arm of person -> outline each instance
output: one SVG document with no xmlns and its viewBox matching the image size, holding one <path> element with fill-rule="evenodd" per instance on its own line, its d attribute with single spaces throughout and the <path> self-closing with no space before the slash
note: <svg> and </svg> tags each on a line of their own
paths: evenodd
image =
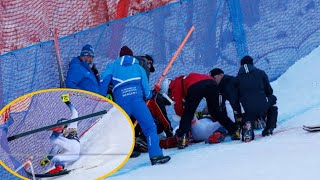
<svg viewBox="0 0 320 180">
<path fill-rule="evenodd" d="M 263 79 L 265 94 L 266 92 L 267 97 L 273 94 L 273 90 L 270 84 L 269 79 L 266 73 L 263 71 Z"/>
<path fill-rule="evenodd" d="M 104 72 L 100 81 L 100 93 L 102 96 L 106 96 L 108 91 L 108 88 L 112 78 L 113 67 L 112 64 L 109 64 Z"/>
<path fill-rule="evenodd" d="M 70 66 L 69 65 L 69 69 L 67 73 L 66 82 L 66 87 L 69 88 L 79 89 L 78 86 L 78 85 L 81 81 L 83 79 L 84 75 L 81 71 L 81 67 L 79 65 L 75 64 Z"/>
<path fill-rule="evenodd" d="M 183 107 L 184 99 L 183 101 L 184 96 L 182 90 L 183 86 L 182 88 L 181 78 L 183 78 L 183 76 L 176 78 L 173 83 L 174 83 L 174 88 L 172 88 L 171 97 L 175 103 L 174 105 L 174 109 L 177 115 L 182 116 L 183 112 Z"/>
<path fill-rule="evenodd" d="M 145 70 L 140 66 L 138 66 L 139 68 L 140 73 L 141 77 L 141 82 L 144 96 L 144 100 L 145 98 L 146 100 L 152 98 L 152 93 L 150 89 L 147 76 Z"/>
<path fill-rule="evenodd" d="M 241 108 L 239 98 L 238 85 L 236 79 L 232 79 L 226 88 L 226 99 L 229 101 L 235 115 L 237 116 L 241 114 Z"/>
</svg>

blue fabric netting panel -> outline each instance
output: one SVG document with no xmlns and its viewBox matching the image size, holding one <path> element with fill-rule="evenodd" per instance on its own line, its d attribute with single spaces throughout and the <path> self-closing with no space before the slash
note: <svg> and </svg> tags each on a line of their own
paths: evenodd
<svg viewBox="0 0 320 180">
<path fill-rule="evenodd" d="M 254 0 L 247 3 L 242 3 L 241 6 L 243 12 L 244 22 L 244 27 L 246 34 L 248 48 L 249 52 L 255 59 L 257 66 L 265 70 L 273 81 L 275 79 L 283 73 L 295 62 L 312 51 L 316 47 L 320 45 L 320 19 L 318 17 L 320 13 L 320 2 L 312 0 L 284 0 L 280 1 L 260 0 Z"/>
<path fill-rule="evenodd" d="M 28 108 L 22 111 L 16 112 L 11 112 L 10 116 L 13 121 L 13 123 L 9 126 L 7 134 L 2 133 L 3 136 L 7 137 L 56 123 L 59 119 L 63 118 L 70 119 L 71 115 L 69 108 L 61 100 L 61 95 L 69 93 L 74 94 L 74 93 L 79 94 L 79 93 L 72 91 L 56 91 L 44 93 L 34 95 Z M 36 172 L 41 173 L 45 172 L 47 168 L 52 166 L 52 164 L 45 168 L 40 166 L 38 162 L 47 155 L 47 154 L 53 146 L 49 139 L 52 131 L 43 131 L 23 137 L 7 142 L 2 137 L 0 151 L 1 160 L 3 160 L 6 165 L 13 169 L 17 168 L 16 162 L 9 158 L 11 154 L 20 164 L 24 163 L 31 155 L 33 158 L 33 165 Z M 81 93 L 82 96 L 70 95 L 70 101 L 79 112 L 79 117 L 103 110 L 109 110 L 113 105 L 98 98 Z M 78 126 L 80 135 L 84 132 L 93 124 L 94 124 L 99 117 L 94 117 L 79 122 Z M 10 153 L 1 153 L 1 152 L 5 150 Z M 2 146 L 8 142 L 8 147 Z"/>
<path fill-rule="evenodd" d="M 52 42 L 46 42 L 12 52 L 0 56 L 1 79 L 0 88 L 2 89 L 1 100 L 1 108 L 6 104 L 16 98 L 20 96 L 36 90 L 59 86 L 59 79 L 56 60 L 55 50 Z"/>
</svg>

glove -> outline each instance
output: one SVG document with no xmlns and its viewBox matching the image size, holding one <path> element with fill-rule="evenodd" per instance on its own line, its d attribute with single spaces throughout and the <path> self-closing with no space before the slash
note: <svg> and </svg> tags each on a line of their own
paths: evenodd
<svg viewBox="0 0 320 180">
<path fill-rule="evenodd" d="M 40 160 L 40 164 L 41 166 L 45 166 L 51 161 L 47 158 L 49 157 L 46 157 Z"/>
<path fill-rule="evenodd" d="M 94 75 L 97 75 L 95 76 L 99 75 L 99 73 L 95 65 L 93 64 L 91 68 L 92 72 L 93 70 Z"/>
<path fill-rule="evenodd" d="M 107 94 L 106 97 L 107 98 L 112 101 L 113 101 L 113 98 L 111 94 Z"/>
<path fill-rule="evenodd" d="M 152 99 L 154 99 L 159 92 L 157 90 L 153 89 L 152 92 Z"/>
</svg>

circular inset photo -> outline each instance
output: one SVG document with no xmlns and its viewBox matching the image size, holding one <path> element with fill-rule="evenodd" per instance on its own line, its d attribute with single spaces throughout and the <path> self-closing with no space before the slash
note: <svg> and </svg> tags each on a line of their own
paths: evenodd
<svg viewBox="0 0 320 180">
<path fill-rule="evenodd" d="M 30 93 L 16 99 L 3 108 L 0 112 L 0 158 L 6 169 L 12 173 L 3 174 L 2 178 L 7 179 L 12 179 L 12 174 L 24 179 L 36 179 L 40 178 L 59 179 L 93 179 L 104 178 L 115 172 L 123 166 L 129 158 L 133 150 L 134 144 L 134 135 L 133 126 L 128 116 L 118 105 L 104 97 L 86 91 L 67 89 L 49 89 Z"/>
</svg>

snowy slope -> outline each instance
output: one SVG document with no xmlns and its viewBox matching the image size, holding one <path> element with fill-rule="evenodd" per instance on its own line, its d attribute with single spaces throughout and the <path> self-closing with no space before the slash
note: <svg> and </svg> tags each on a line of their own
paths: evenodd
<svg viewBox="0 0 320 180">
<path fill-rule="evenodd" d="M 315 180 L 319 179 L 318 174 L 318 163 L 320 160 L 319 152 L 320 146 L 320 133 L 307 133 L 300 128 L 304 124 L 320 124 L 320 92 L 319 88 L 320 84 L 320 71 L 318 70 L 320 66 L 320 46 L 310 54 L 296 63 L 272 85 L 278 98 L 279 116 L 279 125 L 274 136 L 263 138 L 258 135 L 255 141 L 248 143 L 243 143 L 239 141 L 228 141 L 224 143 L 214 145 L 196 144 L 184 150 L 179 150 L 172 149 L 163 151 L 167 155 L 171 155 L 172 159 L 168 164 L 151 167 L 146 153 L 137 159 L 130 159 L 127 164 L 111 177 L 112 180 L 125 180 L 129 179 L 146 180 L 169 180 L 184 179 L 182 180 L 207 179 L 231 179 L 262 180 L 281 179 L 300 180 L 302 179 Z"/>
<path fill-rule="evenodd" d="M 95 125 L 80 139 L 81 143 L 81 158 L 72 165 L 67 168 L 69 169 L 80 168 L 72 172 L 68 175 L 55 179 L 64 179 L 68 180 L 73 179 L 93 179 L 104 175 L 112 171 L 116 168 L 119 167 L 122 162 L 126 160 L 129 156 L 130 151 L 133 145 L 133 132 L 131 126 L 128 122 L 125 115 L 120 111 L 117 108 L 113 107 L 107 114 L 103 116 L 101 120 Z"/>
</svg>

